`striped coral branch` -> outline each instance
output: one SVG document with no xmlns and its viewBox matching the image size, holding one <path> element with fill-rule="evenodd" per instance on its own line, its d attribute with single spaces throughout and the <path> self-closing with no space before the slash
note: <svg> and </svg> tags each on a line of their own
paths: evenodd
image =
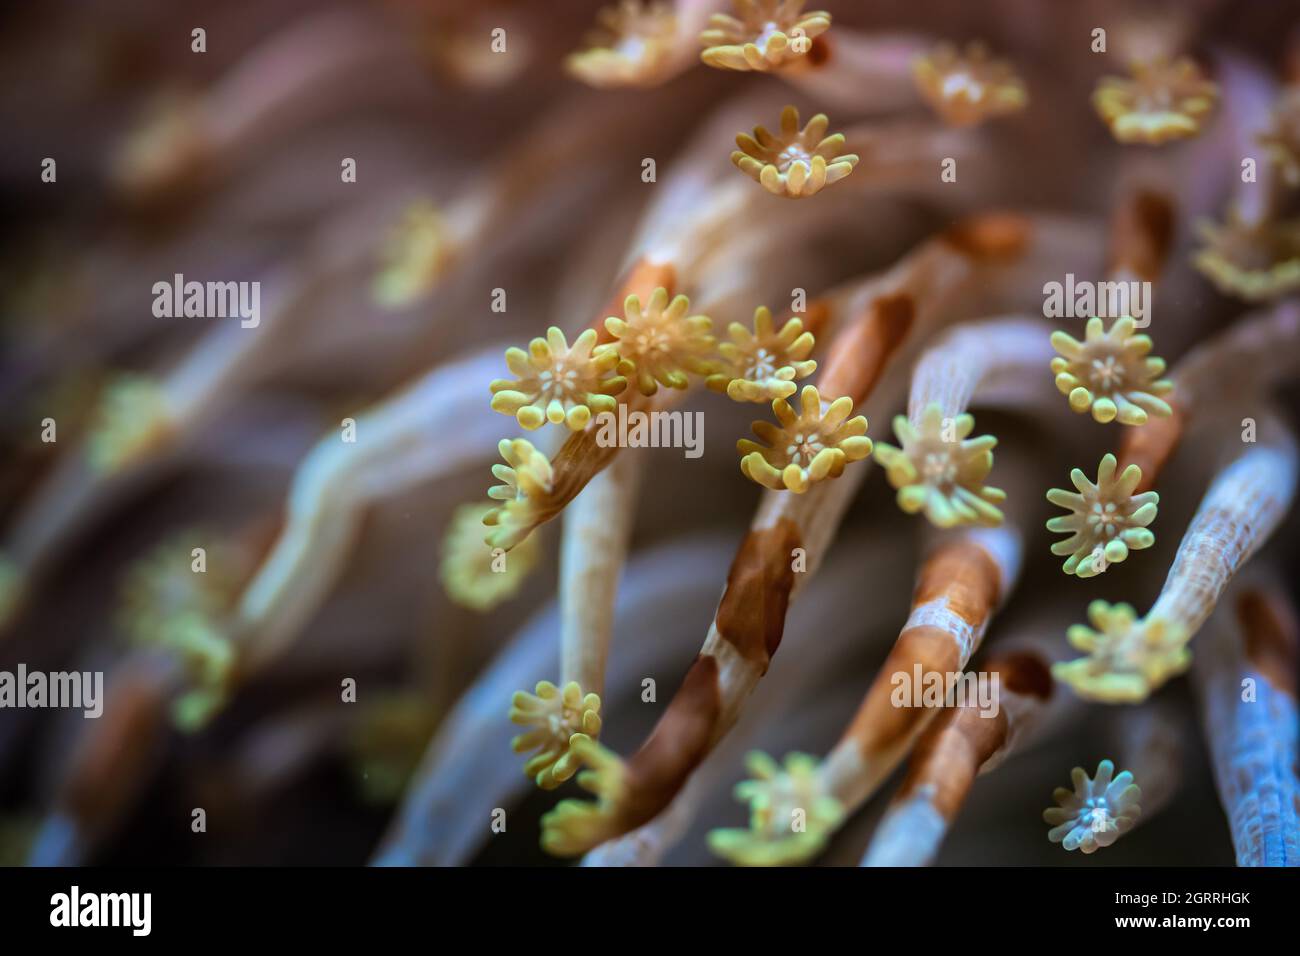
<svg viewBox="0 0 1300 956">
<path fill-rule="evenodd" d="M 1256 582 L 1237 589 L 1232 607 L 1225 604 L 1209 622 L 1209 633 L 1201 639 L 1193 669 L 1204 731 L 1209 744 L 1216 784 L 1230 827 L 1239 866 L 1300 866 L 1300 780 L 1297 776 L 1297 747 L 1296 660 L 1300 631 L 1294 609 L 1280 587 Z"/>
<path fill-rule="evenodd" d="M 956 706 L 946 708 L 918 739 L 906 774 L 878 826 L 861 864 L 865 866 L 924 866 L 933 861 L 941 843 L 963 805 L 978 775 L 992 770 L 1013 753 L 1020 752 L 1034 735 L 1054 696 L 1049 661 L 1036 647 L 993 652 L 980 668 L 981 674 L 996 675 L 999 707 L 992 716 L 968 697 Z"/>
<path fill-rule="evenodd" d="M 820 851 L 839 824 L 863 804 L 899 763 L 941 708 L 923 704 L 923 686 L 937 678 L 940 686 L 947 686 L 948 675 L 960 675 L 980 642 L 992 616 L 1018 576 L 1021 548 L 1018 532 L 1005 528 L 965 530 L 941 541 L 919 568 L 911 612 L 894 646 L 839 742 L 820 764 L 810 760 L 802 770 L 788 762 L 785 774 L 752 766 L 767 779 L 755 782 L 748 796 L 752 816 L 750 830 L 722 830 L 710 835 L 713 850 L 739 864 L 766 865 L 806 861 Z M 801 830 L 794 830 L 791 813 L 798 805 L 773 814 L 762 804 L 779 791 L 795 791 L 809 816 Z M 816 803 L 827 808 L 814 823 L 811 808 Z M 912 688 L 904 699 L 898 695 L 903 685 Z"/>
<path fill-rule="evenodd" d="M 844 655 L 887 637 L 879 621 L 863 621 L 854 626 L 844 627 L 844 608 L 856 602 L 864 577 L 890 592 L 907 587 L 894 545 L 882 539 L 858 539 L 844 542 L 822 572 L 808 586 L 808 598 L 791 608 L 786 666 L 772 672 L 764 682 L 762 708 L 747 708 L 736 727 L 720 740 L 716 749 L 691 777 L 666 810 L 647 823 L 615 839 L 604 842 L 583 857 L 582 866 L 655 866 L 697 819 L 702 803 L 731 781 L 734 767 L 757 736 L 776 722 L 791 739 L 801 739 L 801 725 L 814 725 L 819 715 L 808 708 L 808 702 L 834 675 Z"/>
</svg>

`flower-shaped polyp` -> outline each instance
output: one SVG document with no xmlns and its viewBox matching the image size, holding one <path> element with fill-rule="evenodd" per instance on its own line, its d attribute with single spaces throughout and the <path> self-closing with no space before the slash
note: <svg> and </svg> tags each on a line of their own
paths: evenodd
<svg viewBox="0 0 1300 956">
<path fill-rule="evenodd" d="M 897 416 L 893 423 L 901 448 L 878 441 L 875 454 L 892 486 L 898 490 L 897 501 L 902 511 L 912 514 L 923 511 L 930 522 L 940 528 L 967 525 L 997 526 L 1003 521 L 1003 514 L 997 507 L 1006 497 L 1002 490 L 983 485 L 993 465 L 993 450 L 998 440 L 990 435 L 968 438 L 974 427 L 974 417 L 966 413 L 946 421 L 939 405 L 933 402 L 924 409 L 919 426 L 915 426 L 904 416 Z"/>
<path fill-rule="evenodd" d="M 1056 678 L 1070 684 L 1080 696 L 1110 703 L 1138 703 L 1169 679 L 1187 669 L 1191 659 L 1183 629 L 1161 619 L 1137 619 L 1134 609 L 1128 604 L 1111 605 L 1099 600 L 1089 604 L 1088 616 L 1092 626 L 1072 625 L 1067 633 L 1071 644 L 1090 656 L 1053 665 L 1052 672 Z"/>
<path fill-rule="evenodd" d="M 699 37 L 705 48 L 700 56 L 704 63 L 715 68 L 738 70 L 771 71 L 803 56 L 811 49 L 811 40 L 829 29 L 831 22 L 830 14 L 824 11 L 802 11 L 805 0 L 735 0 L 735 16 L 718 13 L 710 18 L 708 27 Z"/>
<path fill-rule="evenodd" d="M 818 760 L 806 754 L 794 753 L 787 755 L 784 769 L 767 754 L 755 751 L 747 755 L 746 764 L 752 778 L 736 785 L 735 798 L 750 805 L 750 827 L 746 829 L 719 829 L 709 833 L 709 844 L 713 852 L 737 864 L 748 866 L 786 865 L 809 860 L 822 850 L 828 838 L 844 817 L 843 805 L 826 791 L 818 771 Z"/>
<path fill-rule="evenodd" d="M 1155 491 L 1133 494 L 1142 477 L 1141 469 L 1133 463 L 1117 476 L 1117 460 L 1113 454 L 1106 454 L 1101 461 L 1095 484 L 1078 468 L 1072 470 L 1070 479 L 1079 493 L 1053 488 L 1047 492 L 1048 501 L 1068 510 L 1070 514 L 1052 518 L 1047 523 L 1048 531 L 1069 533 L 1070 537 L 1052 544 L 1053 555 L 1069 555 L 1063 567 L 1064 572 L 1086 578 L 1102 573 L 1109 565 L 1125 560 L 1130 550 L 1148 549 L 1154 542 L 1154 535 L 1147 527 L 1156 518 L 1159 496 Z"/>
<path fill-rule="evenodd" d="M 1073 790 L 1059 786 L 1052 795 L 1058 806 L 1044 810 L 1043 821 L 1053 826 L 1048 835 L 1050 842 L 1061 843 L 1066 851 L 1081 849 L 1084 854 L 1094 853 L 1099 847 L 1109 846 L 1134 826 L 1141 812 L 1138 802 L 1141 792 L 1130 772 L 1125 771 L 1114 777 L 1114 764 L 1108 759 L 1099 763 L 1095 778 L 1090 779 L 1083 768 L 1075 767 L 1072 772 Z"/>
<path fill-rule="evenodd" d="M 165 543 L 129 569 L 125 577 L 119 616 L 120 627 L 134 644 L 169 650 L 182 664 L 188 685 L 172 706 L 175 722 L 184 730 L 201 727 L 224 701 L 236 662 L 236 649 L 220 622 L 238 595 L 238 576 L 231 570 L 242 558 L 234 549 L 208 540 L 208 534 L 190 532 Z M 206 541 L 203 572 L 193 567 L 192 546 L 197 541 Z"/>
<path fill-rule="evenodd" d="M 1057 388 L 1068 397 L 1070 407 L 1079 414 L 1089 410 L 1096 421 L 1106 423 L 1117 419 L 1124 425 L 1141 425 L 1147 421 L 1148 413 L 1163 417 L 1171 415 L 1173 409 L 1160 397 L 1172 391 L 1172 382 L 1160 378 L 1167 365 L 1161 358 L 1148 357 L 1153 344 L 1149 336 L 1135 333 L 1135 323 L 1132 317 L 1124 316 L 1117 319 L 1107 332 L 1101 318 L 1090 318 L 1085 329 L 1085 340 L 1080 342 L 1061 330 L 1052 333 L 1051 343 L 1059 355 L 1050 362 Z"/>
<path fill-rule="evenodd" d="M 530 536 L 506 556 L 485 544 L 482 531 L 483 519 L 492 508 L 489 504 L 469 504 L 456 509 L 444 540 L 440 574 L 446 593 L 458 604 L 480 612 L 489 611 L 516 593 L 524 580 L 535 565 L 540 554 L 536 539 Z"/>
<path fill-rule="evenodd" d="M 709 376 L 706 383 L 711 390 L 725 393 L 736 402 L 767 402 L 787 398 L 799 389 L 795 382 L 810 375 L 816 370 L 816 361 L 806 359 L 815 344 L 813 333 L 804 331 L 802 320 L 790 318 L 779 330 L 775 328 L 770 311 L 765 306 L 755 310 L 753 334 L 739 322 L 732 322 L 727 329 L 731 340 L 718 346 L 724 365 L 722 370 Z"/>
<path fill-rule="evenodd" d="M 1131 78 L 1106 77 L 1101 80 L 1093 95 L 1093 105 L 1118 141 L 1125 143 L 1144 143 L 1154 145 L 1197 134 L 1217 101 L 1218 87 L 1206 79 L 1198 66 L 1187 57 L 1171 62 L 1163 60 L 1134 63 Z"/>
<path fill-rule="evenodd" d="M 448 225 L 444 217 L 431 202 L 419 201 L 409 205 L 381 248 L 379 269 L 372 286 L 372 295 L 381 305 L 399 307 L 410 303 L 433 288 L 452 263 L 454 247 Z"/>
<path fill-rule="evenodd" d="M 1264 147 L 1271 162 L 1277 166 L 1286 184 L 1292 188 L 1300 186 L 1300 86 L 1291 86 L 1282 93 L 1274 110 L 1272 127 L 1257 138 Z"/>
<path fill-rule="evenodd" d="M 846 396 L 835 400 L 824 411 L 818 389 L 805 385 L 800 397 L 800 412 L 796 413 L 784 399 L 773 400 L 772 407 L 781 427 L 765 422 L 754 422 L 751 428 L 765 446 L 743 438 L 736 446 L 742 455 L 741 470 L 750 479 L 768 488 L 803 493 L 813 483 L 841 475 L 846 463 L 863 459 L 871 453 L 873 443 L 866 436 L 868 422 L 864 416 L 849 417 L 853 409 L 852 399 Z"/>
<path fill-rule="evenodd" d="M 126 465 L 166 438 L 171 428 L 165 393 L 158 382 L 143 375 L 127 374 L 119 377 L 106 386 L 88 438 L 88 450 L 91 467 L 101 473 L 112 472 Z"/>
<path fill-rule="evenodd" d="M 978 43 L 970 43 L 963 54 L 952 45 L 943 43 L 930 53 L 918 58 L 913 65 L 913 77 L 923 97 L 945 122 L 955 126 L 972 126 L 989 119 L 1022 110 L 1027 103 L 1027 94 L 1023 82 L 1007 62 L 990 57 L 985 47 Z"/>
<path fill-rule="evenodd" d="M 624 304 L 624 318 L 610 316 L 605 321 L 606 330 L 619 341 L 599 346 L 594 353 L 600 357 L 617 354 L 619 374 L 634 379 L 642 395 L 654 395 L 660 384 L 675 389 L 685 389 L 689 383 L 689 374 L 708 375 L 716 371 L 716 363 L 712 359 L 716 344 L 712 332 L 712 320 L 706 315 L 686 316 L 690 306 L 687 296 L 677 295 L 670 302 L 665 287 L 655 289 L 644 307 L 636 295 L 629 295 Z"/>
<path fill-rule="evenodd" d="M 739 148 L 731 153 L 731 160 L 739 169 L 775 195 L 796 198 L 808 197 L 847 176 L 860 160 L 856 154 L 841 152 L 846 142 L 843 134 L 826 135 L 829 121 L 825 114 L 818 114 L 800 131 L 798 110 L 790 105 L 782 110 L 779 136 L 760 126 L 755 127 L 753 136 L 741 133 L 735 138 Z"/>
<path fill-rule="evenodd" d="M 614 396 L 626 389 L 627 379 L 614 373 L 620 358 L 612 349 L 593 354 L 598 335 L 594 329 L 587 329 L 569 346 L 562 331 L 553 325 L 545 338 L 533 338 L 527 351 L 512 347 L 505 352 L 507 365 L 518 380 L 498 379 L 491 383 L 493 409 L 504 414 L 513 414 L 521 426 L 530 430 L 539 428 L 548 421 L 554 424 L 564 423 L 572 430 L 581 431 L 595 414 L 614 410 L 618 404 Z"/>
<path fill-rule="evenodd" d="M 659 2 L 642 3 L 638 0 L 622 0 L 598 12 L 598 25 L 586 38 L 586 48 L 569 56 L 566 61 L 567 70 L 579 80 L 597 88 L 652 85 L 666 79 L 674 61 L 673 52 L 676 41 L 676 18 L 670 5 Z"/>
<path fill-rule="evenodd" d="M 577 775 L 577 785 L 597 797 L 595 802 L 577 799 L 564 799 L 542 818 L 541 846 L 546 852 L 559 856 L 574 856 L 587 851 L 615 835 L 617 831 L 617 816 L 629 797 L 629 785 L 626 766 L 623 759 L 587 734 L 575 734 L 570 740 L 570 755 L 586 768 Z"/>
<path fill-rule="evenodd" d="M 594 693 L 583 694 L 578 682 L 570 681 L 562 690 L 549 681 L 540 681 L 535 688 L 535 695 L 519 690 L 514 695 L 509 715 L 513 723 L 532 728 L 513 739 L 512 748 L 517 753 L 538 750 L 524 765 L 524 772 L 543 789 L 553 789 L 573 776 L 581 765 L 580 759 L 569 750 L 574 736 L 594 739 L 601 730 L 600 697 Z"/>
<path fill-rule="evenodd" d="M 502 548 L 509 551 L 524 540 L 536 524 L 534 512 L 536 499 L 552 491 L 553 470 L 546 456 L 525 439 L 503 439 L 497 447 L 506 463 L 493 465 L 493 475 L 503 483 L 489 489 L 488 496 L 503 503 L 491 508 L 482 519 L 483 524 L 493 529 L 486 535 L 485 542 L 492 548 Z"/>
<path fill-rule="evenodd" d="M 1193 264 L 1223 292 L 1251 302 L 1267 301 L 1300 291 L 1300 220 L 1264 221 L 1254 224 L 1246 224 L 1233 212 L 1222 226 L 1207 222 L 1199 223 L 1199 233 L 1206 244 L 1193 258 Z"/>
</svg>

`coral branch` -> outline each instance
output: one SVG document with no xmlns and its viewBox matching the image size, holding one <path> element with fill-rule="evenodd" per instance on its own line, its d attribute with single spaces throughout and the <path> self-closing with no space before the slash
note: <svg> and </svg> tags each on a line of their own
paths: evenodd
<svg viewBox="0 0 1300 956">
<path fill-rule="evenodd" d="M 862 862 L 862 866 L 924 866 L 931 863 L 979 775 L 998 767 L 1009 755 L 1023 749 L 1025 739 L 1031 737 L 1054 692 L 1049 663 L 1040 652 L 1028 649 L 994 653 L 980 669 L 980 674 L 998 675 L 999 709 L 991 716 L 968 696 L 956 706 L 945 708 L 918 740 L 906 774 L 878 826 Z"/>
<path fill-rule="evenodd" d="M 1300 783 L 1296 768 L 1297 748 L 1296 661 L 1300 632 L 1293 607 L 1279 587 L 1256 585 L 1239 589 L 1232 607 L 1224 605 L 1208 624 L 1210 633 L 1201 639 L 1193 672 L 1220 799 L 1226 812 L 1239 866 L 1300 866 Z"/>
<path fill-rule="evenodd" d="M 918 574 L 911 613 L 893 648 L 840 741 L 822 763 L 804 774 L 798 787 L 784 774 L 776 788 L 786 793 L 796 788 L 800 799 L 838 808 L 838 814 L 821 813 L 815 822 L 810 810 L 801 831 L 793 833 L 790 813 L 777 820 L 755 816 L 756 827 L 714 839 L 713 848 L 739 864 L 804 862 L 819 852 L 835 828 L 869 798 L 901 760 L 941 709 L 924 705 L 921 684 L 900 701 L 898 688 L 916 684 L 915 676 L 947 686 L 947 675 L 960 675 L 980 641 L 997 606 L 1019 575 L 1020 535 L 1007 529 L 962 531 L 938 546 L 925 561 Z"/>
</svg>

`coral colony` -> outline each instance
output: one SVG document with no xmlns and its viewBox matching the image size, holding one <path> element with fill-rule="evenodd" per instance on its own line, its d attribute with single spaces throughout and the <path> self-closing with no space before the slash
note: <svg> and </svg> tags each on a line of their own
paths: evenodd
<svg viewBox="0 0 1300 956">
<path fill-rule="evenodd" d="M 261 861 L 267 825 L 291 862 L 320 839 L 276 814 L 340 821 L 344 861 L 451 865 L 552 856 L 593 865 L 1082 863 L 1079 853 L 1156 864 L 1203 845 L 1204 863 L 1300 865 L 1296 687 L 1295 395 L 1300 349 L 1300 26 L 1288 5 L 1172 2 L 835 4 L 825 12 L 795 0 L 614 0 L 613 4 L 387 3 L 241 20 L 224 5 L 197 5 L 189 45 L 158 62 L 197 61 L 187 84 L 139 90 L 137 113 L 97 115 L 93 91 L 71 80 L 49 113 L 115 123 L 98 167 L 48 115 L 12 117 L 10 180 L 26 155 L 48 237 L 24 250 L 3 325 L 6 458 L 0 597 L 0 761 L 46 745 L 44 785 L 0 813 L 33 818 L 21 855 L 35 864 L 114 860 L 124 831 L 202 807 L 220 843 L 157 838 L 192 862 Z M 58 707 L 27 683 L 107 669 L 99 718 L 53 732 Z M 76 32 L 87 59 L 131 89 L 126 23 Z M 305 797 L 297 781 L 336 761 L 350 785 Z M 8 38 L 17 72 L 60 23 Z M 1178 759 L 1203 734 L 1212 776 Z M 967 797 L 985 786 L 1002 794 L 996 821 Z M 56 214 L 95 204 L 93 229 Z M 1145 829 L 1178 794 L 1180 819 Z"/>
</svg>

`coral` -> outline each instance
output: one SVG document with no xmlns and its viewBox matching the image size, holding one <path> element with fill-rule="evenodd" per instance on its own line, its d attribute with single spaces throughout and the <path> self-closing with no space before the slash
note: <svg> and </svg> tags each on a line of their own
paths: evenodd
<svg viewBox="0 0 1300 956">
<path fill-rule="evenodd" d="M 706 315 L 686 316 L 691 304 L 685 295 L 677 295 L 669 302 L 666 288 L 658 286 L 643 307 L 637 295 L 629 295 L 624 302 L 624 318 L 610 316 L 605 321 L 606 330 L 617 342 L 598 346 L 595 352 L 598 359 L 615 352 L 619 358 L 617 368 L 620 375 L 634 379 L 642 395 L 653 395 L 661 384 L 669 388 L 684 389 L 689 385 L 689 374 L 708 375 L 716 371 L 716 364 L 712 359 L 716 343 L 711 333 L 713 321 Z"/>
<path fill-rule="evenodd" d="M 1268 158 L 1279 170 L 1285 183 L 1292 188 L 1300 187 L 1300 86 L 1292 85 L 1280 95 L 1274 110 L 1272 124 L 1269 130 L 1259 135 L 1258 142 L 1265 147 Z"/>
<path fill-rule="evenodd" d="M 765 422 L 756 422 L 751 426 L 755 434 L 765 445 L 746 439 L 739 440 L 737 447 L 742 456 L 741 470 L 750 479 L 768 488 L 804 493 L 815 482 L 838 477 L 842 474 L 846 463 L 863 459 L 872 453 L 872 441 L 865 436 L 869 424 L 864 416 L 849 417 L 853 409 L 853 400 L 847 396 L 838 398 L 825 407 L 815 386 L 805 386 L 800 397 L 801 410 L 797 414 L 784 399 L 773 400 L 772 409 L 781 427 Z"/>
<path fill-rule="evenodd" d="M 222 623 L 237 596 L 239 580 L 232 570 L 239 555 L 203 531 L 189 531 L 163 543 L 126 571 L 117 622 L 133 644 L 167 649 L 175 655 L 184 670 L 187 685 L 173 706 L 173 716 L 180 729 L 198 730 L 225 701 L 236 663 L 236 649 Z M 195 541 L 205 543 L 204 571 L 195 570 L 193 551 Z"/>
<path fill-rule="evenodd" d="M 1093 627 L 1073 624 L 1067 633 L 1072 646 L 1087 653 L 1087 657 L 1053 665 L 1052 676 L 1071 685 L 1080 696 L 1110 703 L 1132 703 L 1141 701 L 1170 678 L 1186 671 L 1192 657 L 1186 647 L 1186 636 L 1181 628 L 1160 618 L 1138 620 L 1132 606 L 1123 603 L 1113 605 L 1097 600 L 1088 605 L 1088 617 Z"/>
<path fill-rule="evenodd" d="M 784 769 L 766 753 L 754 751 L 747 756 L 746 765 L 753 778 L 736 785 L 735 797 L 750 806 L 750 827 L 746 829 L 719 829 L 709 833 L 709 847 L 717 854 L 735 863 L 748 866 L 782 865 L 809 859 L 819 853 L 844 816 L 844 807 L 821 785 L 818 760 L 810 755 L 799 753 L 787 754 Z"/>
<path fill-rule="evenodd" d="M 372 294 L 377 302 L 388 307 L 400 307 L 411 303 L 430 290 L 453 264 L 454 246 L 447 220 L 433 203 L 421 200 L 410 203 L 392 229 L 379 254 L 379 267 L 372 284 Z"/>
<path fill-rule="evenodd" d="M 488 496 L 503 503 L 484 514 L 482 523 L 492 529 L 484 539 L 491 548 L 502 548 L 509 551 L 525 539 L 533 526 L 532 515 L 534 499 L 551 491 L 553 474 L 550 462 L 546 456 L 525 439 L 502 439 L 497 448 L 506 464 L 495 464 L 492 469 L 494 476 L 503 483 L 492 487 L 488 490 Z"/>
<path fill-rule="evenodd" d="M 18 607 L 22 590 L 23 574 L 17 562 L 0 552 L 0 628 L 5 625 Z"/>
<path fill-rule="evenodd" d="M 1198 230 L 1205 245 L 1194 255 L 1193 264 L 1222 292 L 1253 303 L 1270 300 L 1300 291 L 1300 220 L 1270 221 L 1248 224 L 1232 210 L 1222 226 L 1204 220 L 1198 224 Z"/>
<path fill-rule="evenodd" d="M 587 768 L 577 774 L 577 784 L 598 799 L 594 802 L 576 799 L 565 799 L 542 818 L 541 846 L 547 852 L 557 856 L 571 856 L 581 853 L 611 837 L 617 832 L 615 817 L 629 795 L 625 763 L 619 756 L 601 745 L 588 735 L 576 734 L 569 740 L 570 756 Z"/>
<path fill-rule="evenodd" d="M 187 96 L 165 96 L 152 105 L 143 120 L 124 140 L 113 159 L 112 176 L 118 185 L 130 194 L 141 196 L 159 195 L 180 187 L 200 169 L 212 146 L 203 128 L 196 102 Z"/>
<path fill-rule="evenodd" d="M 535 695 L 519 690 L 514 695 L 509 715 L 513 723 L 529 727 L 528 731 L 515 737 L 511 746 L 516 753 L 538 750 L 524 765 L 524 773 L 543 789 L 553 789 L 572 777 L 581 765 L 581 759 L 571 750 L 575 738 L 594 740 L 601 730 L 600 698 L 595 692 L 584 695 L 578 683 L 571 681 L 561 689 L 551 682 L 541 681 L 535 686 Z"/>
<path fill-rule="evenodd" d="M 88 436 L 88 455 L 91 468 L 102 475 L 115 472 L 147 453 L 167 436 L 170 426 L 166 397 L 158 380 L 142 375 L 124 374 L 107 384 Z"/>
<path fill-rule="evenodd" d="M 505 352 L 507 365 L 518 380 L 498 379 L 491 383 L 493 410 L 515 416 L 522 428 L 534 430 L 546 423 L 565 424 L 574 432 L 584 429 L 594 414 L 612 411 L 618 406 L 615 397 L 626 388 L 627 379 L 614 373 L 620 358 L 615 350 L 604 350 L 594 356 L 597 334 L 594 329 L 587 329 L 569 346 L 562 331 L 554 325 L 548 329 L 546 338 L 533 338 L 527 351 L 513 347 Z"/>
<path fill-rule="evenodd" d="M 946 123 L 956 126 L 974 126 L 987 120 L 1023 110 L 1028 102 L 1025 86 L 1010 64 L 990 56 L 986 48 L 980 43 L 970 43 L 963 52 L 945 42 L 913 63 L 913 77 L 921 95 Z"/>
<path fill-rule="evenodd" d="M 1123 143 L 1142 143 L 1154 145 L 1195 135 L 1201 131 L 1205 120 L 1217 101 L 1219 87 L 1206 79 L 1198 66 L 1187 57 L 1173 61 L 1157 60 L 1132 64 L 1132 78 L 1105 77 L 1100 81 L 1093 95 L 1093 105 L 1116 139 Z"/>
<path fill-rule="evenodd" d="M 995 506 L 1005 500 L 1005 492 L 982 484 L 991 470 L 996 438 L 988 435 L 967 439 L 974 427 L 974 417 L 965 413 L 947 421 L 939 404 L 933 403 L 925 407 L 919 426 L 915 426 L 904 416 L 897 416 L 892 424 L 902 448 L 882 442 L 876 443 L 875 456 L 884 469 L 891 485 L 898 490 L 897 499 L 900 509 L 909 514 L 923 512 L 933 525 L 943 528 L 975 524 L 995 526 L 1002 522 L 1002 512 Z"/>
<path fill-rule="evenodd" d="M 589 33 L 584 49 L 569 56 L 564 64 L 569 73 L 589 85 L 601 88 L 627 86 L 650 85 L 664 79 L 671 70 L 676 39 L 676 18 L 670 5 L 660 2 L 642 2 L 638 0 L 621 0 L 598 12 L 598 26 Z"/>
<path fill-rule="evenodd" d="M 1052 488 L 1045 495 L 1051 503 L 1068 510 L 1070 514 L 1052 518 L 1047 523 L 1048 531 L 1069 533 L 1069 538 L 1052 544 L 1052 552 L 1058 556 L 1069 555 L 1063 567 L 1064 572 L 1086 578 L 1102 573 L 1109 565 L 1126 560 L 1129 551 L 1149 548 L 1154 542 L 1154 534 L 1147 528 L 1156 517 L 1159 495 L 1153 491 L 1133 495 L 1142 478 L 1141 468 L 1132 463 L 1117 476 L 1117 458 L 1109 453 L 1101 459 L 1095 484 L 1078 468 L 1071 470 L 1071 480 L 1078 493 Z"/>
<path fill-rule="evenodd" d="M 826 31 L 831 26 L 831 15 L 824 11 L 803 11 L 805 0 L 735 0 L 735 16 L 715 13 L 710 19 L 708 28 L 699 37 L 705 47 L 700 59 L 710 67 L 735 70 L 771 71 L 798 60 L 812 48 L 810 41 Z"/>
<path fill-rule="evenodd" d="M 737 134 L 736 141 L 739 149 L 732 152 L 731 160 L 739 169 L 774 195 L 796 198 L 808 197 L 849 175 L 860 159 L 855 153 L 840 153 L 845 144 L 845 136 L 839 133 L 827 136 L 829 121 L 825 114 L 816 114 L 801 131 L 798 110 L 792 106 L 786 106 L 781 113 L 779 136 L 760 126 L 755 127 L 753 135 Z"/>
<path fill-rule="evenodd" d="M 1051 341 L 1059 356 L 1052 360 L 1051 367 L 1058 390 L 1068 396 L 1070 406 L 1077 414 L 1090 410 L 1095 421 L 1106 423 L 1116 420 L 1125 425 L 1142 425 L 1150 414 L 1168 418 L 1173 410 L 1161 397 L 1173 390 L 1172 382 L 1160 378 L 1167 365 L 1161 358 L 1147 356 L 1154 344 L 1146 334 L 1135 334 L 1135 320 L 1129 316 L 1119 317 L 1107 331 L 1101 318 L 1088 319 L 1083 343 L 1062 331 L 1052 332 Z"/>
<path fill-rule="evenodd" d="M 807 358 L 815 344 L 813 333 L 803 330 L 803 322 L 797 317 L 787 320 L 779 330 L 775 328 L 770 311 L 765 306 L 755 309 L 753 334 L 741 323 L 733 322 L 727 327 L 731 341 L 718 345 L 724 369 L 708 377 L 706 384 L 712 390 L 725 393 L 736 402 L 768 402 L 787 398 L 799 390 L 796 381 L 808 377 L 816 370 L 817 363 Z"/>
<path fill-rule="evenodd" d="M 536 565 L 540 552 L 537 538 L 530 536 L 513 549 L 508 556 L 486 545 L 482 534 L 483 520 L 492 508 L 490 504 L 466 504 L 456 509 L 443 542 L 440 576 L 447 594 L 456 603 L 476 611 L 486 612 L 513 596 Z"/>
<path fill-rule="evenodd" d="M 1084 769 L 1076 766 L 1072 771 L 1073 791 L 1063 787 L 1055 789 L 1053 796 L 1059 806 L 1045 810 L 1042 818 L 1052 826 L 1048 836 L 1052 843 L 1060 843 L 1067 852 L 1080 848 L 1085 855 L 1095 852 L 1098 848 L 1111 845 L 1124 833 L 1132 829 L 1142 811 L 1137 802 L 1141 797 L 1141 791 L 1127 770 L 1112 778 L 1115 765 L 1108 759 L 1099 763 L 1095 777 L 1090 779 Z"/>
</svg>

